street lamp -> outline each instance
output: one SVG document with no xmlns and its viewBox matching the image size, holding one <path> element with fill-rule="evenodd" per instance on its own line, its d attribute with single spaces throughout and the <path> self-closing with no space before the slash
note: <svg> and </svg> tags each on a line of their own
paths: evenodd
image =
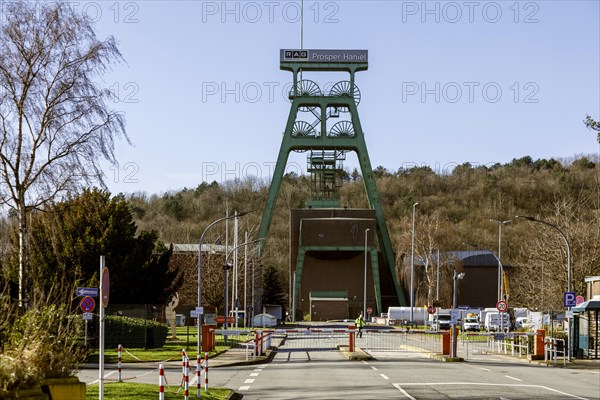
<svg viewBox="0 0 600 400">
<path fill-rule="evenodd" d="M 541 223 L 545 225 L 549 226 L 553 228 L 558 232 L 565 242 L 567 251 L 567 292 L 571 292 L 571 257 L 570 246 L 569 241 L 565 233 L 557 226 L 549 222 L 542 220 L 540 220 L 530 216 L 516 216 L 515 218 L 528 220 L 528 221 Z M 571 319 L 569 316 L 568 345 L 568 360 L 571 361 L 572 351 L 572 338 Z M 568 307 L 569 311 L 572 307 Z"/>
<path fill-rule="evenodd" d="M 266 238 L 260 238 L 255 240 L 245 242 L 236 246 L 226 254 L 225 262 L 223 268 L 225 271 L 225 317 L 224 328 L 227 329 L 228 305 L 228 284 L 229 278 L 228 280 L 229 270 L 234 266 L 229 261 L 232 254 L 239 248 L 246 245 L 259 242 Z M 246 314 L 247 310 L 245 310 L 244 318 L 246 319 Z M 237 320 L 237 313 L 236 315 L 236 322 Z"/>
<path fill-rule="evenodd" d="M 453 302 L 452 309 L 456 311 L 457 304 L 456 306 L 457 300 L 457 280 L 464 278 L 465 274 L 464 272 L 458 273 L 454 269 L 453 276 Z M 452 329 L 451 333 L 452 337 L 451 356 L 452 358 L 456 357 L 457 339 L 455 324 L 453 317 Z"/>
<path fill-rule="evenodd" d="M 366 321 L 367 316 L 367 312 L 366 314 L 367 308 L 367 262 L 368 246 L 367 248 L 368 242 L 368 233 L 370 229 L 371 228 L 367 228 L 365 231 L 365 238 L 364 259 L 364 294 L 363 313 L 363 317 Z"/>
<path fill-rule="evenodd" d="M 420 204 L 417 202 L 412 205 L 412 233 L 411 256 L 411 264 L 410 287 L 410 317 L 411 323 L 414 319 L 413 311 L 414 305 L 414 252 L 415 230 L 415 214 L 416 206 Z"/>
<path fill-rule="evenodd" d="M 205 236 L 207 232 L 211 227 L 219 222 L 233 218 L 242 216 L 247 214 L 252 211 L 247 212 L 237 213 L 235 216 L 227 216 L 216 220 L 209 224 L 202 233 L 199 240 L 198 255 L 198 295 L 197 306 L 200 310 L 201 305 L 202 293 L 202 274 L 201 276 L 202 268 L 202 247 Z M 197 320 L 198 318 L 197 326 L 198 330 L 197 335 L 197 354 L 200 355 L 201 347 L 201 314 L 199 314 Z"/>
<path fill-rule="evenodd" d="M 503 300 L 502 297 L 503 287 L 502 283 L 503 273 L 503 267 L 501 262 L 502 240 L 502 226 L 506 224 L 512 223 L 512 220 L 507 220 L 503 221 L 491 219 L 489 221 L 498 223 L 499 229 L 498 255 L 497 260 L 498 258 L 498 301 Z"/>
</svg>

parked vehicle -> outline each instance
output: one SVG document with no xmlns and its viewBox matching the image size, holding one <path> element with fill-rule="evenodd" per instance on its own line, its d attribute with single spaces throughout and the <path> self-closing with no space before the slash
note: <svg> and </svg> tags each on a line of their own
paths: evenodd
<svg viewBox="0 0 600 400">
<path fill-rule="evenodd" d="M 470 313 L 465 316 L 463 323 L 463 330 L 466 331 L 479 331 L 481 330 L 481 326 L 480 322 L 479 317 L 476 313 Z"/>
<path fill-rule="evenodd" d="M 488 312 L 485 317 L 484 326 L 487 331 L 499 331 L 501 328 L 501 324 L 504 329 L 510 328 L 510 321 L 508 313 Z"/>
<path fill-rule="evenodd" d="M 432 325 L 435 330 L 449 330 L 451 325 L 451 318 L 449 310 L 440 310 L 435 314 L 433 314 Z"/>
</svg>

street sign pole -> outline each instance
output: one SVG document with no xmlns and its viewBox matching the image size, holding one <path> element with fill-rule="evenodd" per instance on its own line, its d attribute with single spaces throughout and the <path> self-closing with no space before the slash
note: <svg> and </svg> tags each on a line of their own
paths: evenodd
<svg viewBox="0 0 600 400">
<path fill-rule="evenodd" d="M 99 400 L 104 400 L 104 338 L 105 334 L 104 329 L 105 318 L 104 313 L 104 308 L 103 304 L 100 304 L 99 319 L 99 362 Z M 105 265 L 105 256 L 101 255 L 100 258 L 100 298 L 103 299 L 103 289 L 104 285 L 103 278 L 103 273 Z"/>
</svg>

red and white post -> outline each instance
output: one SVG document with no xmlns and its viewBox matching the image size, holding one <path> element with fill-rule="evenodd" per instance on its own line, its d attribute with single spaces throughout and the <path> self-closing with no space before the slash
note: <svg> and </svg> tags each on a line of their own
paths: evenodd
<svg viewBox="0 0 600 400">
<path fill-rule="evenodd" d="M 163 364 L 159 364 L 159 400 L 165 400 L 164 389 L 165 383 L 164 368 Z"/>
<path fill-rule="evenodd" d="M 204 385 L 205 392 L 208 392 L 208 362 L 209 358 L 208 356 L 208 352 L 205 352 L 205 356 L 204 373 L 205 376 Z"/>
<path fill-rule="evenodd" d="M 120 343 L 118 346 L 118 382 L 122 382 L 122 355 L 123 347 Z"/>
<path fill-rule="evenodd" d="M 201 380 L 202 362 L 201 356 L 199 353 L 197 356 L 196 372 L 197 384 L 197 398 L 201 398 Z"/>
<path fill-rule="evenodd" d="M 184 378 L 184 400 L 189 400 L 189 360 L 187 356 L 185 357 Z"/>
</svg>

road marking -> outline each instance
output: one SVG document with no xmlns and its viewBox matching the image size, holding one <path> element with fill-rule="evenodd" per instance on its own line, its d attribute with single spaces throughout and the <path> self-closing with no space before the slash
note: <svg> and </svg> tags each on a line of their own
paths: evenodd
<svg viewBox="0 0 600 400">
<path fill-rule="evenodd" d="M 387 380 L 391 379 L 389 377 L 383 374 L 380 374 L 380 375 L 383 379 Z"/>
<path fill-rule="evenodd" d="M 404 396 L 411 400 L 416 400 L 415 398 L 410 395 L 398 384 L 393 384 Z"/>
<path fill-rule="evenodd" d="M 262 369 L 254 369 L 255 372 L 262 372 Z"/>
<path fill-rule="evenodd" d="M 521 382 L 522 380 L 518 378 L 513 377 L 508 375 L 505 375 L 506 378 L 512 379 L 516 381 L 520 381 Z"/>
<path fill-rule="evenodd" d="M 242 386 L 237 390 L 242 391 L 248 391 L 250 388 L 250 386 Z"/>
<path fill-rule="evenodd" d="M 371 368 L 375 371 L 379 370 L 375 367 L 373 366 L 372 366 L 369 367 Z"/>
<path fill-rule="evenodd" d="M 246 379 L 244 383 L 246 384 L 250 384 L 254 383 L 255 379 Z"/>
<path fill-rule="evenodd" d="M 260 374 L 258 373 L 250 373 L 249 376 L 254 377 L 258 376 Z"/>
<path fill-rule="evenodd" d="M 363 363 L 367 365 L 369 365 L 369 363 L 368 362 L 363 360 L 362 363 Z"/>
<path fill-rule="evenodd" d="M 396 387 L 408 397 L 413 400 L 416 400 L 405 392 L 400 386 L 443 386 L 441 385 L 454 386 L 458 385 L 463 386 L 490 386 L 513 387 L 521 387 L 528 388 L 545 389 L 562 395 L 581 400 L 589 400 L 586 398 L 582 397 L 572 394 L 564 392 L 545 386 L 541 385 L 519 384 L 511 384 L 491 383 L 469 382 L 430 382 L 424 383 L 407 382 L 403 383 L 398 383 L 392 384 Z"/>
<path fill-rule="evenodd" d="M 491 370 L 486 368 L 480 367 L 479 366 L 480 369 L 486 372 L 493 372 Z"/>
</svg>

